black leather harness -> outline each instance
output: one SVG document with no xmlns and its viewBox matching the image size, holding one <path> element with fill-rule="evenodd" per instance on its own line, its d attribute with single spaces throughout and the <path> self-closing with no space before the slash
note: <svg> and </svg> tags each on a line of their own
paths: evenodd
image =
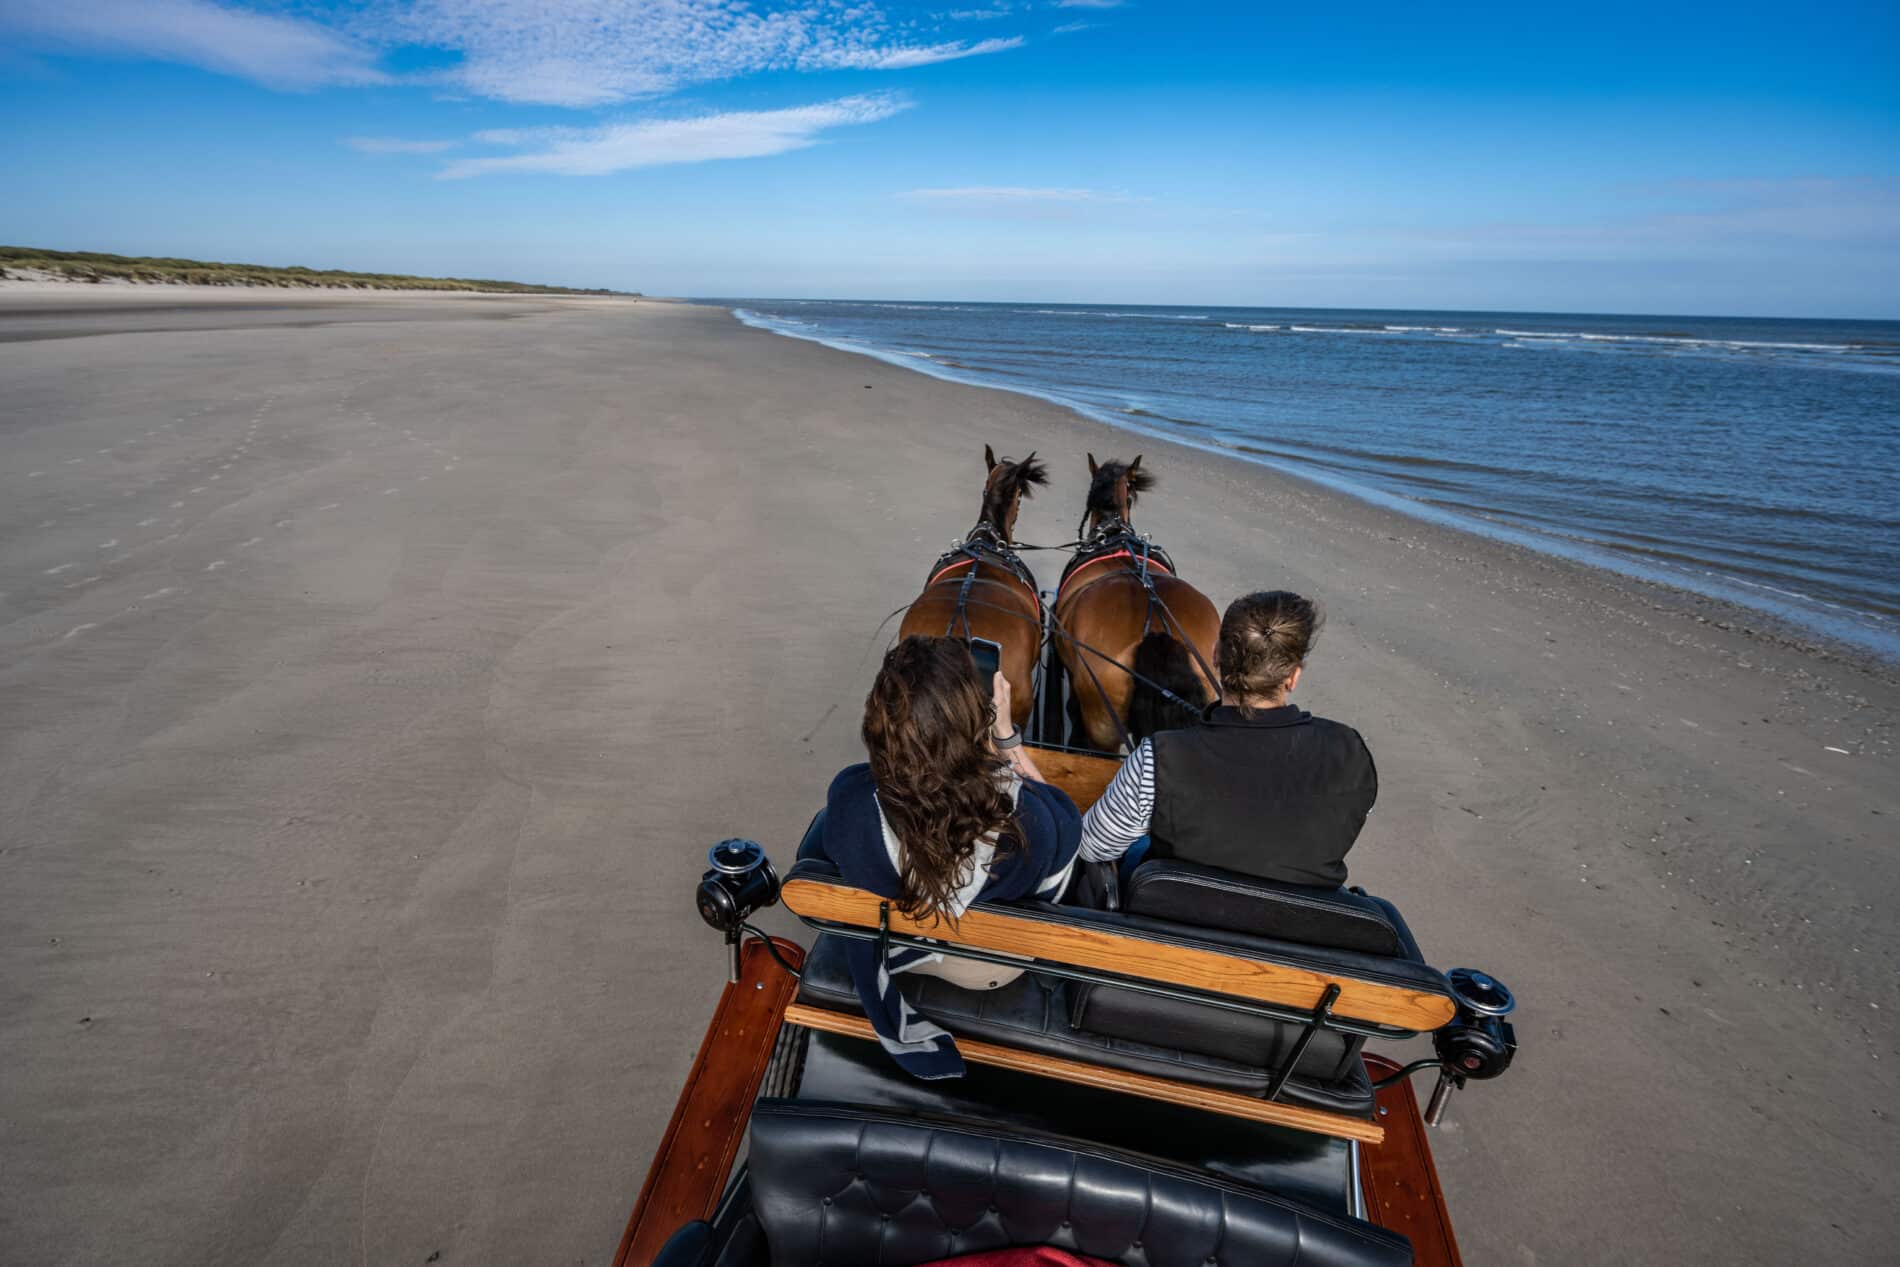
<svg viewBox="0 0 1900 1267">
<path fill-rule="evenodd" d="M 965 569 L 953 611 L 944 636 L 954 636 L 960 623 L 965 638 L 972 635 L 967 613 L 969 599 L 980 565 L 986 563 L 1002 568 L 1027 588 L 1033 602 L 1040 606 L 1040 596 L 1035 578 L 1022 560 L 993 526 L 986 522 L 973 527 L 956 548 L 939 557 L 929 570 L 925 590 L 959 567 Z"/>
</svg>

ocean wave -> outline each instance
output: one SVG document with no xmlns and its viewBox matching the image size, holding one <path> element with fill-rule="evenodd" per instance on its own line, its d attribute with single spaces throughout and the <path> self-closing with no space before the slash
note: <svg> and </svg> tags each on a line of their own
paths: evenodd
<svg viewBox="0 0 1900 1267">
<path fill-rule="evenodd" d="M 1267 332 L 1280 331 L 1285 327 L 1275 324 L 1253 324 L 1229 322 L 1224 322 L 1224 327 L 1230 329 L 1242 329 L 1254 332 Z"/>
<path fill-rule="evenodd" d="M 1017 309 L 1013 311 L 1030 315 L 1044 315 L 1149 320 L 1186 321 L 1205 321 L 1210 319 L 1209 314 L 1171 314 L 1100 310 L 1060 309 Z"/>
<path fill-rule="evenodd" d="M 1507 338 L 1552 341 L 1580 341 L 1615 344 L 1637 344 L 1670 347 L 1846 353 L 1870 350 L 1852 343 L 1815 343 L 1730 339 L 1707 336 L 1578 331 L 1530 331 L 1507 328 L 1495 328 L 1493 334 Z"/>
</svg>

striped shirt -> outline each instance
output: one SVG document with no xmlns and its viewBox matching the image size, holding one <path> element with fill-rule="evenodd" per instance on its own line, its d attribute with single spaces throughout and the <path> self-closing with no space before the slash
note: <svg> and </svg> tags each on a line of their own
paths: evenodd
<svg viewBox="0 0 1900 1267">
<path fill-rule="evenodd" d="M 1090 863 L 1117 860 L 1138 840 L 1149 832 L 1154 805 L 1154 758 L 1151 742 L 1143 738 L 1125 761 L 1102 795 L 1083 817 L 1079 857 Z"/>
</svg>

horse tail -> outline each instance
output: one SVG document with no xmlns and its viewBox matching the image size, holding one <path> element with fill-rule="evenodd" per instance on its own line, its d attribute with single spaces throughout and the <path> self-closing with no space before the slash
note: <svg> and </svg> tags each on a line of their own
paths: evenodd
<svg viewBox="0 0 1900 1267">
<path fill-rule="evenodd" d="M 1130 703 L 1129 730 L 1136 742 L 1162 730 L 1183 728 L 1194 723 L 1200 709 L 1210 702 L 1205 681 L 1197 671 L 1188 649 L 1180 642 L 1165 632 L 1155 631 L 1146 635 L 1136 649 L 1133 660 L 1135 682 Z M 1155 688 L 1157 684 L 1195 707 L 1193 712 Z"/>
</svg>

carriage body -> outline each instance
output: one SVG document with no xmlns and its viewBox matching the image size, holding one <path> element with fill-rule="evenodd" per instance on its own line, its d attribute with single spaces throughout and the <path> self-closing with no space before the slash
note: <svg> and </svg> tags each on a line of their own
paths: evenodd
<svg viewBox="0 0 1900 1267">
<path fill-rule="evenodd" d="M 845 1267 L 920 1264 L 998 1248 L 1044 1245 L 1135 1267 L 1233 1263 L 1457 1264 L 1459 1256 L 1414 1090 L 1390 1059 L 1364 1051 L 1364 1043 L 1434 1032 L 1437 1041 L 1477 1020 L 1448 981 L 1424 963 L 1395 909 L 1365 895 L 1343 895 L 1335 912 L 1306 892 L 1256 891 L 1173 864 L 1144 864 L 1125 911 L 1087 912 L 1036 904 L 976 904 L 953 928 L 912 923 L 875 896 L 847 886 L 811 848 L 811 835 L 782 885 L 785 904 L 818 934 L 809 948 L 730 933 L 735 965 L 619 1247 L 615 1267 Z M 953 1033 L 968 1069 L 963 1077 L 920 1082 L 891 1062 L 857 1003 L 840 949 L 851 938 L 926 947 L 980 963 L 1034 965 L 1011 986 L 966 992 L 934 978 L 905 985 L 918 1010 Z M 1039 748 L 1037 763 L 1082 806 L 1092 802 L 1115 771 L 1107 758 Z M 1281 939 L 1217 928 L 1240 918 L 1251 928 L 1265 912 Z"/>
</svg>

